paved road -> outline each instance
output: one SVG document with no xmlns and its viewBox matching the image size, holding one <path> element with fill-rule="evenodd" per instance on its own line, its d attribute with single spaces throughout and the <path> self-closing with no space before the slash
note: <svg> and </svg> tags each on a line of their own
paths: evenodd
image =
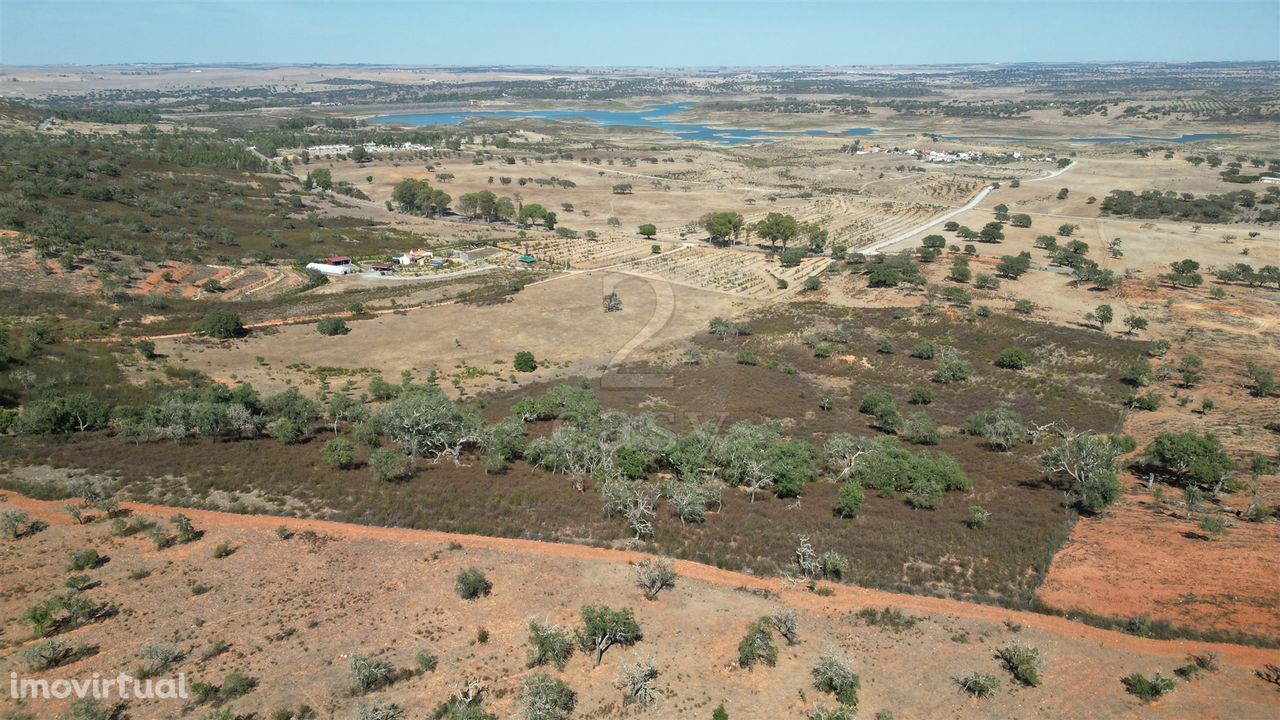
<svg viewBox="0 0 1280 720">
<path fill-rule="evenodd" d="M 960 214 L 977 206 L 995 187 L 989 186 L 981 191 L 972 199 L 963 206 L 887 240 L 879 242 L 858 251 L 866 256 L 876 254 L 885 248 L 908 239 L 936 225 L 943 223 Z M 1026 182 L 1038 182 L 1052 179 L 1077 166 L 1079 162 L 1072 162 L 1071 164 L 1056 170 L 1042 177 L 1030 180 Z M 1074 216 L 1068 216 L 1077 219 L 1081 219 Z"/>
<path fill-rule="evenodd" d="M 884 248 L 909 239 L 917 234 L 934 226 L 941 224 L 954 217 L 975 207 L 995 188 L 988 185 L 966 204 L 943 215 L 928 221 L 890 239 L 876 243 L 858 250 L 862 255 L 873 255 L 879 253 Z"/>
</svg>

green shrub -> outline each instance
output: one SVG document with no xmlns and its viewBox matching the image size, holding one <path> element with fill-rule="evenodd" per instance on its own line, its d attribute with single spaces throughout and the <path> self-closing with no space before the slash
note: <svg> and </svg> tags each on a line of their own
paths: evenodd
<svg viewBox="0 0 1280 720">
<path fill-rule="evenodd" d="M 381 481 L 391 482 L 403 480 L 409 477 L 412 471 L 410 459 L 402 453 L 390 448 L 377 448 L 370 454 L 369 465 L 375 478 Z"/>
<path fill-rule="evenodd" d="M 560 679 L 541 673 L 527 677 L 521 684 L 520 699 L 524 720 L 564 720 L 569 718 L 577 702 L 576 694 Z"/>
<path fill-rule="evenodd" d="M 1133 408 L 1148 411 L 1153 411 L 1158 410 L 1161 405 L 1162 399 L 1160 395 L 1154 391 L 1149 392 L 1141 395 L 1135 395 L 1128 400 L 1128 405 Z"/>
<path fill-rule="evenodd" d="M 1014 347 L 1009 347 L 1000 352 L 995 361 L 995 365 L 1001 368 L 1018 370 L 1023 369 L 1029 364 L 1030 360 L 1028 353 L 1020 348 Z"/>
<path fill-rule="evenodd" d="M 276 421 L 272 426 L 271 430 L 272 434 L 276 439 L 285 444 L 295 444 L 300 442 L 305 438 L 307 429 L 303 424 L 291 419 L 283 418 Z"/>
<path fill-rule="evenodd" d="M 320 320 L 316 326 L 318 332 L 323 335 L 328 336 L 345 335 L 351 331 L 343 319 L 332 317 L 327 317 Z"/>
<path fill-rule="evenodd" d="M 759 360 L 756 354 L 745 349 L 738 352 L 736 358 L 736 362 L 739 364 L 754 366 L 758 365 Z"/>
<path fill-rule="evenodd" d="M 933 359 L 937 351 L 937 347 L 935 343 L 926 341 L 917 344 L 912 347 L 910 354 L 913 357 L 921 359 Z"/>
<path fill-rule="evenodd" d="M 940 431 L 936 423 L 926 414 L 922 412 L 912 414 L 906 421 L 900 433 L 900 437 L 910 443 L 924 445 L 937 445 L 940 439 Z"/>
<path fill-rule="evenodd" d="M 1039 650 L 1034 647 L 1014 642 L 1009 646 L 1002 648 L 997 652 L 997 656 L 1006 668 L 1017 681 L 1026 686 L 1036 687 L 1041 683 L 1040 673 L 1043 665 Z"/>
<path fill-rule="evenodd" d="M 419 669 L 425 672 L 434 671 L 438 665 L 438 657 L 434 654 L 426 650 L 422 650 L 417 653 L 415 657 L 415 663 Z"/>
<path fill-rule="evenodd" d="M 749 668 L 760 662 L 773 667 L 777 663 L 778 651 L 773 639 L 773 626 L 772 619 L 768 617 L 762 617 L 750 624 L 744 637 L 740 642 L 738 647 L 740 667 Z"/>
<path fill-rule="evenodd" d="M 472 600 L 490 595 L 492 588 L 492 584 L 481 570 L 475 567 L 470 567 L 460 572 L 455 579 L 455 588 L 461 599 Z"/>
<path fill-rule="evenodd" d="M 961 690 L 975 697 L 982 698 L 990 697 L 998 687 L 998 681 L 994 675 L 975 672 L 971 672 L 955 679 Z"/>
<path fill-rule="evenodd" d="M 1147 702 L 1152 702 L 1160 698 L 1174 689 L 1177 682 L 1172 678 L 1164 677 L 1158 671 L 1153 677 L 1148 678 L 1141 674 L 1136 672 L 1121 679 L 1127 691 Z"/>
<path fill-rule="evenodd" d="M 70 568 L 73 571 L 81 571 L 94 568 L 104 562 L 104 560 L 95 549 L 88 549 L 71 555 Z"/>
<path fill-rule="evenodd" d="M 218 687 L 218 694 L 221 699 L 232 699 L 246 694 L 258 686 L 258 679 L 236 672 L 232 672 L 225 677 L 222 684 Z"/>
<path fill-rule="evenodd" d="M 329 440 L 324 446 L 322 452 L 325 463 L 332 467 L 343 469 L 350 469 L 355 464 L 355 445 L 346 439 L 340 437 Z"/>
<path fill-rule="evenodd" d="M 245 333 L 245 329 L 238 314 L 227 310 L 215 310 L 207 315 L 196 327 L 196 331 L 217 339 L 227 339 L 239 337 Z"/>
<path fill-rule="evenodd" d="M 844 483 L 838 492 L 837 501 L 835 511 L 838 516 L 844 518 L 854 518 L 866 498 L 863 488 L 858 483 Z"/>
<path fill-rule="evenodd" d="M 984 528 L 988 523 L 991 513 L 983 507 L 976 505 L 968 507 L 968 518 L 965 523 L 971 528 L 976 529 Z"/>
<path fill-rule="evenodd" d="M 514 369 L 519 372 L 532 372 L 536 370 L 538 365 L 532 352 L 526 351 L 521 351 L 516 353 L 514 363 Z"/>
<path fill-rule="evenodd" d="M 909 403 L 915 405 L 928 405 L 932 403 L 933 399 L 933 391 L 929 388 L 916 388 L 911 391 L 908 400 Z"/>
<path fill-rule="evenodd" d="M 530 620 L 528 640 L 530 648 L 527 664 L 530 668 L 541 665 L 552 664 L 559 670 L 563 670 L 573 651 L 573 640 L 567 632 L 557 625 L 544 625 L 536 621 Z"/>
</svg>

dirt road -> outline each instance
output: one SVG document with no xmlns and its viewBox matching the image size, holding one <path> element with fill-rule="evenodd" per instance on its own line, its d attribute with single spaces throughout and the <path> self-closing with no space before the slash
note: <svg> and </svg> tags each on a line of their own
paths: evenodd
<svg viewBox="0 0 1280 720">
<path fill-rule="evenodd" d="M 1191 653 L 1213 649 L 1220 653 L 1222 664 L 1254 669 L 1265 663 L 1280 664 L 1280 651 L 1228 644 L 1147 639 L 1085 625 L 1065 618 L 939 598 L 901 594 L 846 585 L 834 585 L 830 596 L 818 595 L 787 579 L 755 577 L 678 559 L 673 563 L 680 577 L 725 588 L 764 588 L 774 593 L 788 605 L 809 612 L 835 614 L 885 606 L 921 613 L 1017 624 L 1062 636 L 1090 642 L 1110 649 L 1162 657 L 1178 662 Z M 304 530 L 349 539 L 385 540 L 434 546 L 454 541 L 515 556 L 553 558 L 592 563 L 619 564 L 635 563 L 649 556 L 645 553 L 525 540 L 349 524 L 327 521 L 238 514 L 137 503 L 122 503 L 122 507 L 136 514 L 167 517 L 182 512 L 197 525 L 270 531 L 284 524 L 296 532 Z M 12 492 L 0 491 L 0 508 L 25 510 L 34 518 L 50 524 L 71 524 L 60 501 L 37 501 Z"/>
</svg>

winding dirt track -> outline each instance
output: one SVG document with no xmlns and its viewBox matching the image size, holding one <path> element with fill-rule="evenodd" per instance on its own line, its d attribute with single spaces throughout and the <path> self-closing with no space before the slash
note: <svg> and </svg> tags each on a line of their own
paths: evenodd
<svg viewBox="0 0 1280 720">
<path fill-rule="evenodd" d="M 756 577 L 683 560 L 673 561 L 680 577 L 731 589 L 745 586 L 765 588 L 774 592 L 790 606 L 816 613 L 845 613 L 867 607 L 894 607 L 931 615 L 946 615 L 999 623 L 1008 620 L 1055 635 L 1074 638 L 1116 650 L 1181 660 L 1192 652 L 1219 651 L 1222 663 L 1252 669 L 1267 663 L 1280 664 L 1280 651 L 1231 644 L 1146 639 L 1086 625 L 1063 618 L 947 599 L 894 593 L 848 585 L 834 585 L 831 596 L 818 596 L 784 579 Z M 645 553 L 537 541 L 363 525 L 264 515 L 247 515 L 129 502 L 120 506 L 137 514 L 166 516 L 182 512 L 197 524 L 271 531 L 286 521 L 291 529 L 312 531 L 340 537 L 436 545 L 452 541 L 514 555 L 550 557 L 576 561 L 621 564 L 638 562 L 649 555 Z M 71 524 L 61 501 L 39 501 L 7 491 L 0 491 L 0 508 L 25 510 L 34 518 L 52 524 Z"/>
</svg>

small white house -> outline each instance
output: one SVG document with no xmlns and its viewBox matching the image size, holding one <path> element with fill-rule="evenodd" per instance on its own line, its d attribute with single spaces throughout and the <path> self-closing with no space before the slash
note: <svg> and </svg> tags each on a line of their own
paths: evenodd
<svg viewBox="0 0 1280 720">
<path fill-rule="evenodd" d="M 308 270 L 315 270 L 327 275 L 341 276 L 355 272 L 355 268 L 350 265 L 333 265 L 325 263 L 311 262 L 304 267 Z"/>
</svg>

